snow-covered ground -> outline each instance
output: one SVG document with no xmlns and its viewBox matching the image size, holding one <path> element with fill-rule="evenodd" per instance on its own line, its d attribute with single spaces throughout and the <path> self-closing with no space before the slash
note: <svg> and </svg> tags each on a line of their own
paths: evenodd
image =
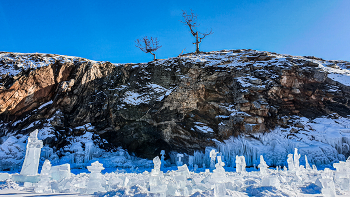
<svg viewBox="0 0 350 197">
<path fill-rule="evenodd" d="M 350 196 L 350 160 L 335 164 L 336 172 L 327 168 L 318 171 L 314 165 L 312 169 L 307 163 L 305 166 L 299 164 L 299 159 L 301 155 L 297 153 L 288 157 L 288 169 L 272 168 L 269 169 L 264 160 L 260 158 L 259 170 L 252 168 L 245 169 L 244 164 L 237 164 L 242 166 L 243 171 L 239 172 L 228 172 L 222 167 L 226 164 L 221 161 L 220 156 L 217 157 L 215 167 L 210 169 L 198 168 L 191 164 L 189 168 L 185 165 L 171 168 L 161 168 L 160 160 L 157 156 L 154 160 L 154 168 L 145 171 L 141 173 L 129 173 L 118 171 L 101 174 L 102 164 L 95 162 L 89 168 L 90 173 L 71 174 L 57 181 L 43 170 L 40 175 L 41 181 L 38 183 L 21 183 L 15 182 L 10 179 L 4 180 L 5 173 L 0 175 L 0 195 L 37 196 L 77 196 L 90 194 L 94 196 L 209 196 L 301 196 Z M 92 166 L 100 169 L 96 171 L 92 171 Z"/>
<path fill-rule="evenodd" d="M 181 161 L 185 164 L 187 168 L 174 165 L 178 160 L 177 153 L 169 152 L 170 160 L 163 161 L 162 172 L 152 174 L 153 163 L 152 161 L 130 156 L 124 149 L 119 149 L 114 152 L 104 152 L 92 143 L 92 133 L 88 132 L 80 137 L 72 139 L 72 143 L 66 147 L 73 152 L 59 159 L 48 146 L 42 149 L 40 169 L 45 158 L 51 160 L 53 166 L 65 163 L 69 163 L 72 167 L 72 174 L 68 177 L 59 181 L 51 180 L 51 192 L 62 193 L 56 195 L 76 195 L 80 194 L 87 195 L 86 189 L 91 176 L 86 167 L 97 161 L 106 168 L 102 172 L 99 181 L 104 190 L 93 194 L 99 196 L 157 196 L 155 191 L 164 191 L 159 188 L 151 189 L 154 179 L 161 181 L 155 183 L 166 189 L 167 196 L 214 196 L 215 192 L 225 191 L 227 196 L 320 196 L 327 192 L 330 187 L 339 196 L 350 196 L 350 161 L 344 162 L 346 157 L 342 152 L 348 152 L 350 129 L 350 119 L 336 116 L 319 118 L 310 120 L 303 117 L 293 116 L 288 121 L 295 125 L 288 128 L 277 128 L 268 133 L 229 139 L 224 142 L 217 142 L 217 147 L 208 147 L 205 152 L 196 152 L 192 155 L 185 154 Z M 12 161 L 20 167 L 25 153 L 25 144 L 27 137 L 21 135 L 2 138 L 3 142 L 0 146 L 2 161 Z M 36 184 L 26 184 L 15 182 L 11 180 L 3 181 L 0 186 L 2 194 L 9 195 L 14 192 L 20 192 L 22 196 L 35 195 Z M 246 172 L 236 172 L 237 156 L 245 156 L 244 161 L 247 166 Z M 300 155 L 295 159 L 293 165 L 301 167 L 290 170 L 290 163 L 288 155 L 294 152 L 296 147 L 299 151 Z M 266 174 L 261 173 L 261 163 L 260 155 L 262 155 L 267 166 L 273 166 L 268 169 Z M 211 156 L 213 151 L 222 159 L 223 163 L 216 161 L 214 169 Z M 49 135 L 39 131 L 38 137 L 43 139 Z M 218 172 L 219 166 L 224 166 L 225 171 Z M 18 168 L 14 168 L 11 173 L 19 172 Z M 343 169 L 336 166 L 340 163 L 344 165 Z M 307 164 L 304 156 L 308 157 Z M 92 125 L 85 125 L 86 129 Z M 294 163 L 298 159 L 298 164 Z"/>
</svg>

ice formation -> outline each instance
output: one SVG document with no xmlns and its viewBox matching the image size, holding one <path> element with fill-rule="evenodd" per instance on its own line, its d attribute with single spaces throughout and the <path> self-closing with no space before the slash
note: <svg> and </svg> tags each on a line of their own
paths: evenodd
<svg viewBox="0 0 350 197">
<path fill-rule="evenodd" d="M 287 158 L 288 168 L 289 171 L 294 171 L 295 169 L 293 157 L 293 154 L 288 154 L 288 160 Z"/>
<path fill-rule="evenodd" d="M 317 194 L 333 197 L 337 194 L 346 195 L 350 195 L 350 158 L 344 162 L 334 163 L 335 171 L 329 169 L 317 170 L 314 164 L 312 170 L 305 154 L 305 168 L 300 162 L 301 154 L 298 153 L 298 149 L 294 148 L 294 154 L 290 154 L 285 158 L 285 162 L 288 163 L 288 171 L 284 165 L 284 170 L 275 169 L 270 169 L 262 154 L 260 157 L 259 172 L 251 168 L 246 173 L 246 157 L 238 155 L 227 157 L 231 162 L 235 157 L 236 168 L 236 172 L 229 171 L 225 170 L 226 165 L 223 159 L 223 154 L 213 149 L 208 150 L 207 154 L 186 155 L 186 160 L 184 154 L 175 154 L 178 158 L 177 162 L 177 170 L 170 166 L 165 174 L 161 169 L 163 160 L 156 156 L 153 160 L 154 166 L 150 173 L 146 171 L 142 173 L 127 173 L 118 171 L 102 174 L 101 172 L 104 168 L 102 164 L 96 161 L 87 167 L 90 173 L 83 173 L 75 175 L 70 172 L 70 164 L 51 166 L 49 159 L 44 162 L 40 175 L 24 175 L 0 173 L 0 181 L 6 180 L 7 185 L 16 184 L 12 181 L 20 182 L 24 182 L 22 189 L 29 190 L 39 193 L 84 193 L 91 194 L 98 193 L 107 196 L 111 194 L 118 196 L 124 194 L 130 196 L 134 196 L 138 195 L 143 196 L 153 195 L 158 196 L 196 196 L 200 195 L 209 196 L 260 196 L 265 194 L 272 195 L 271 193 L 256 193 L 263 187 L 274 188 L 266 192 L 279 192 L 276 196 L 282 195 L 299 196 L 294 192 L 304 187 L 306 192 L 312 187 Z M 203 168 L 199 169 L 197 163 L 211 163 L 212 160 L 216 161 L 212 172 L 208 169 Z M 193 170 L 198 172 L 190 172 L 189 168 L 183 163 L 188 163 L 190 166 L 195 165 Z M 31 139 L 27 143 L 31 143 L 36 140 Z M 164 157 L 165 152 L 160 153 Z M 31 162 L 27 166 L 33 166 Z M 213 159 L 214 154 L 217 157 Z M 38 177 L 34 181 L 34 177 Z M 33 161 L 28 158 L 28 161 Z"/>
<path fill-rule="evenodd" d="M 196 172 L 197 172 L 198 169 L 198 165 L 196 164 L 195 163 L 193 171 Z"/>
<path fill-rule="evenodd" d="M 37 188 L 36 186 L 35 191 L 37 193 L 50 193 L 52 192 L 51 187 L 51 164 L 49 160 L 46 160 L 43 165 L 42 168 L 40 175 L 40 180 L 37 184 Z"/>
<path fill-rule="evenodd" d="M 177 163 L 176 161 L 177 166 L 182 166 L 183 164 L 183 162 L 181 160 L 182 157 L 184 157 L 184 155 L 179 153 L 177 155 L 178 159 Z"/>
<path fill-rule="evenodd" d="M 97 161 L 90 164 L 92 165 L 87 167 L 88 169 L 91 173 L 89 176 L 89 180 L 87 184 L 87 193 L 92 194 L 96 192 L 106 192 L 106 191 L 104 187 L 103 188 L 101 184 L 103 181 L 103 177 L 101 173 L 102 170 L 105 169 L 102 164 Z"/>
<path fill-rule="evenodd" d="M 192 156 L 190 155 L 188 159 L 189 168 L 192 169 L 194 168 L 194 164 L 193 166 L 194 162 L 194 156 Z"/>
<path fill-rule="evenodd" d="M 43 142 L 37 138 L 38 132 L 38 130 L 33 131 L 28 138 L 28 140 L 25 158 L 20 175 L 27 175 L 25 176 L 31 175 L 33 176 L 38 175 L 38 171 L 39 161 L 40 157 L 41 149 L 43 146 Z"/>
<path fill-rule="evenodd" d="M 87 167 L 91 174 L 82 173 L 77 175 L 65 176 L 58 181 L 53 175 L 61 169 L 65 172 L 68 172 L 67 165 L 55 166 L 51 167 L 50 162 L 45 160 L 40 176 L 40 181 L 36 184 L 24 183 L 25 188 L 29 189 L 34 187 L 34 192 L 39 193 L 54 193 L 63 192 L 86 193 L 92 194 L 96 192 L 103 194 L 111 194 L 116 195 L 118 191 L 123 191 L 127 195 L 144 195 L 153 194 L 156 196 L 189 196 L 197 194 L 207 194 L 204 196 L 245 196 L 247 195 L 252 196 L 259 195 L 255 192 L 261 187 L 265 187 L 276 188 L 268 191 L 283 191 L 283 195 L 295 196 L 295 188 L 305 187 L 311 183 L 315 183 L 316 191 L 318 187 L 323 196 L 335 196 L 336 192 L 343 194 L 350 194 L 349 188 L 350 160 L 334 164 L 336 171 L 327 169 L 319 171 L 316 169 L 312 170 L 308 170 L 302 166 L 298 167 L 298 161 L 294 161 L 294 158 L 299 159 L 299 154 L 294 150 L 295 156 L 291 155 L 293 166 L 297 166 L 294 170 L 277 170 L 269 169 L 262 155 L 260 161 L 259 167 L 260 171 L 251 171 L 248 173 L 227 172 L 224 167 L 226 166 L 219 154 L 216 158 L 215 168 L 212 173 L 207 169 L 203 172 L 196 173 L 190 172 L 186 164 L 179 166 L 177 170 L 171 170 L 165 173 L 161 172 L 161 161 L 158 156 L 153 159 L 154 166 L 150 173 L 146 172 L 142 173 L 132 173 L 116 172 L 101 174 L 101 170 L 104 169 L 102 164 L 97 161 Z M 238 165 L 238 172 L 242 172 L 244 156 L 238 156 L 236 160 Z M 7 175 L 7 179 L 12 178 Z M 208 161 L 212 158 L 208 157 Z"/>
<path fill-rule="evenodd" d="M 218 161 L 215 165 L 215 169 L 213 171 L 213 176 L 211 177 L 215 177 L 215 180 L 217 177 L 217 181 L 222 181 L 226 175 L 225 174 L 225 170 L 224 168 L 225 164 L 226 163 L 222 162 L 221 156 L 217 156 L 217 161 Z"/>
<path fill-rule="evenodd" d="M 227 182 L 226 178 L 225 169 L 222 167 L 226 165 L 225 164 L 222 160 L 221 156 L 217 156 L 217 164 L 215 164 L 215 170 L 213 170 L 213 172 L 211 176 L 212 181 L 214 182 L 214 196 L 219 197 L 221 197 L 226 196 L 226 189 L 225 182 Z"/>
<path fill-rule="evenodd" d="M 190 173 L 186 164 L 182 165 L 184 166 L 178 166 L 178 170 L 176 171 L 175 171 L 173 179 L 175 183 L 173 186 L 169 185 L 169 189 L 167 193 L 168 195 L 179 196 L 188 196 L 189 194 L 188 188 L 186 187 L 187 183 L 187 179 L 190 177 Z"/>
<path fill-rule="evenodd" d="M 340 185 L 341 189 L 347 191 L 349 191 L 350 189 L 350 162 L 349 158 L 345 161 L 347 162 L 340 161 L 340 163 L 334 163 L 333 165 L 335 169 L 336 167 L 335 178 L 337 185 Z"/>
<path fill-rule="evenodd" d="M 246 170 L 246 165 L 245 158 L 244 156 L 240 156 L 236 155 L 236 172 L 245 172 Z"/>
<path fill-rule="evenodd" d="M 164 176 L 162 171 L 160 171 L 161 163 L 161 161 L 158 156 L 153 159 L 154 167 L 151 172 L 149 180 L 150 190 L 151 193 L 159 194 L 161 197 L 166 196 L 167 187 L 162 180 L 164 179 Z"/>
<path fill-rule="evenodd" d="M 323 173 L 321 173 L 321 178 L 319 178 L 316 180 L 316 184 L 320 186 L 322 188 L 321 191 L 323 195 L 323 196 L 328 197 L 335 197 L 336 195 L 335 187 L 333 177 L 333 170 L 332 172 L 329 168 L 325 168 Z"/>
<path fill-rule="evenodd" d="M 305 168 L 310 171 L 312 169 L 308 161 L 307 156 L 306 154 L 305 157 Z"/>
<path fill-rule="evenodd" d="M 64 179 L 70 178 L 71 176 L 70 164 L 61 164 L 63 165 L 52 166 L 51 169 L 51 175 L 53 180 L 60 181 Z"/>
<path fill-rule="evenodd" d="M 215 159 L 218 153 L 217 153 L 215 149 L 214 149 L 210 151 L 210 167 L 212 170 L 215 166 Z"/>
<path fill-rule="evenodd" d="M 301 156 L 302 155 L 298 154 L 298 150 L 296 147 L 294 150 L 294 168 L 297 170 L 299 170 L 300 164 L 299 160 Z"/>
<path fill-rule="evenodd" d="M 7 173 L 0 173 L 0 181 L 4 181 L 9 179 L 12 177 Z"/>
<path fill-rule="evenodd" d="M 266 175 L 267 173 L 268 167 L 269 167 L 266 163 L 263 157 L 263 155 L 260 155 L 260 164 L 258 166 L 259 170 L 260 168 L 260 172 L 262 175 Z"/>
<path fill-rule="evenodd" d="M 161 154 L 160 152 L 161 158 L 161 167 L 164 167 L 165 157 L 165 150 L 161 150 Z"/>
</svg>

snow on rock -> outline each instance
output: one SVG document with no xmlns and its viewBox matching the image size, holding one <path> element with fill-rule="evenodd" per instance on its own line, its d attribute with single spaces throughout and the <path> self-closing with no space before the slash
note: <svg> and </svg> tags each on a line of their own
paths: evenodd
<svg viewBox="0 0 350 197">
<path fill-rule="evenodd" d="M 165 88 L 157 84 L 148 84 L 143 87 L 141 87 L 142 93 L 135 92 L 131 91 L 126 91 L 124 94 L 123 102 L 129 105 L 139 105 L 142 103 L 148 104 L 149 102 L 155 98 L 158 98 L 155 100 L 160 101 L 164 99 L 164 97 L 165 97 L 169 95 L 173 90 L 172 88 L 168 89 Z"/>
<path fill-rule="evenodd" d="M 53 103 L 52 99 L 51 101 L 45 103 L 41 105 L 38 109 L 39 110 L 47 106 L 52 104 Z"/>
<path fill-rule="evenodd" d="M 65 79 L 56 83 L 56 73 L 48 87 L 58 87 L 48 91 L 44 89 L 31 90 L 32 87 L 20 86 L 24 93 L 17 103 L 6 104 L 15 115 L 2 125 L 0 152 L 0 162 L 2 170 L 18 168 L 23 160 L 24 141 L 28 138 L 25 134 L 39 127 L 38 139 L 48 142 L 43 148 L 40 160 L 41 164 L 48 158 L 53 165 L 69 163 L 73 169 L 86 167 L 98 159 L 106 168 L 134 168 L 152 166 L 151 161 L 134 157 L 132 153 L 117 147 L 121 145 L 134 148 L 135 152 L 141 156 L 158 154 L 153 151 L 173 147 L 176 153 L 184 154 L 181 162 L 199 167 L 210 166 L 211 160 L 207 157 L 214 148 L 219 153 L 226 167 L 236 167 L 236 156 L 244 156 L 247 167 L 257 165 L 262 154 L 267 166 L 287 166 L 286 159 L 297 147 L 301 155 L 300 163 L 306 163 L 304 155 L 308 156 L 310 164 L 319 167 L 328 167 L 335 162 L 344 161 L 350 154 L 350 136 L 347 100 L 350 71 L 348 62 L 340 61 L 329 61 L 311 57 L 301 57 L 251 50 L 225 50 L 195 54 L 186 54 L 178 57 L 155 61 L 145 64 L 123 64 L 113 65 L 91 61 L 80 58 L 56 55 L 36 54 L 0 53 L 2 78 L 13 77 L 1 85 L 0 93 L 9 92 L 12 79 L 20 84 L 15 75 L 26 77 L 21 72 L 30 69 L 41 68 L 59 61 L 59 66 L 63 68 L 65 63 L 69 63 L 77 69 L 60 70 L 67 75 Z M 23 113 L 20 109 L 22 104 L 27 112 Z M 43 95 L 34 101 L 33 96 Z M 335 112 L 340 115 L 325 116 Z M 174 164 L 176 159 L 169 153 Z M 103 150 L 110 146 L 112 151 Z M 255 187 L 250 191 L 258 191 Z M 87 61 L 93 64 L 83 64 Z M 109 140 L 112 135 L 115 140 Z M 179 152 L 186 149 L 186 153 Z"/>
<path fill-rule="evenodd" d="M 23 135 L 16 135 L 18 136 L 2 137 L 2 144 L 0 144 L 0 165 L 1 169 L 0 170 L 18 170 L 23 161 L 25 155 L 25 151 L 26 145 L 25 143 L 28 137 Z"/>
<path fill-rule="evenodd" d="M 214 130 L 211 128 L 207 126 L 203 123 L 199 122 L 195 122 L 196 125 L 194 127 L 199 131 L 203 133 L 214 133 Z"/>
<path fill-rule="evenodd" d="M 38 68 L 50 65 L 58 61 L 62 63 L 72 63 L 75 61 L 89 61 L 89 60 L 77 57 L 61 55 L 35 53 L 37 54 L 29 53 L 15 53 L 1 52 L 0 57 L 3 61 L 3 62 L 0 67 L 0 76 L 7 74 L 14 76 L 18 74 L 23 70 L 30 68 L 35 69 L 33 68 Z"/>
<path fill-rule="evenodd" d="M 146 103 L 150 101 L 151 99 L 151 97 L 147 94 L 141 94 L 130 91 L 126 91 L 128 92 L 125 92 L 125 96 L 123 101 L 128 104 L 131 105 L 138 105 L 142 103 Z"/>
<path fill-rule="evenodd" d="M 324 61 L 314 60 L 312 61 L 316 63 L 320 66 L 317 66 L 328 73 L 328 77 L 344 85 L 349 86 L 350 86 L 350 75 L 349 64 L 348 64 L 345 62 L 336 63 L 331 61 Z"/>
</svg>

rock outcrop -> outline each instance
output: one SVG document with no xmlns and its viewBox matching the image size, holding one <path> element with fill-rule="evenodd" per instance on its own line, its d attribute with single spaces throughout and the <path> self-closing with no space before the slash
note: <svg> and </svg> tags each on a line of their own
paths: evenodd
<svg viewBox="0 0 350 197">
<path fill-rule="evenodd" d="M 141 157 L 152 158 L 162 150 L 171 151 L 190 152 L 214 145 L 215 141 L 222 141 L 232 136 L 247 135 L 268 132 L 277 126 L 287 127 L 294 123 L 288 120 L 293 116 L 312 118 L 335 113 L 344 117 L 350 115 L 350 86 L 335 77 L 328 77 L 330 71 L 349 74 L 350 63 L 343 61 L 328 61 L 313 57 L 297 57 L 253 50 L 225 50 L 223 51 L 184 55 L 177 57 L 140 64 L 112 64 L 108 62 L 97 62 L 80 58 L 55 55 L 35 54 L 0 53 L 0 125 L 0 137 L 10 133 L 28 134 L 35 129 L 51 128 L 52 136 L 45 139 L 44 142 L 57 150 L 66 145 L 68 136 L 79 136 L 87 132 L 93 132 L 97 144 L 103 149 L 111 149 L 121 146 Z"/>
</svg>

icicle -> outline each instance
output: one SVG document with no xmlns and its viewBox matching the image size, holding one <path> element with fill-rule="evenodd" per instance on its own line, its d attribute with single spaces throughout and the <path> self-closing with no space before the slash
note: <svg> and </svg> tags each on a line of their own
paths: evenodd
<svg viewBox="0 0 350 197">
<path fill-rule="evenodd" d="M 308 162 L 307 155 L 305 155 L 305 162 L 306 162 L 305 166 L 308 171 L 312 170 L 311 169 L 311 167 L 309 163 Z"/>
<path fill-rule="evenodd" d="M 295 170 L 293 158 L 293 154 L 288 154 L 288 160 L 287 158 L 288 168 L 289 171 L 294 171 Z"/>
<path fill-rule="evenodd" d="M 218 154 L 214 149 L 210 151 L 210 168 L 213 169 L 214 169 L 215 165 L 215 160 L 217 154 Z"/>
<path fill-rule="evenodd" d="M 85 144 L 85 163 L 86 163 L 92 159 L 93 149 L 93 143 L 91 142 L 89 142 Z"/>
<path fill-rule="evenodd" d="M 161 156 L 161 167 L 164 167 L 164 164 L 165 160 L 164 162 L 165 156 L 165 150 L 161 150 L 161 154 L 160 152 Z"/>
<path fill-rule="evenodd" d="M 295 148 L 294 155 L 294 167 L 296 170 L 299 169 L 300 165 L 299 160 L 301 156 L 302 155 L 298 154 L 298 150 L 299 149 Z"/>
<path fill-rule="evenodd" d="M 194 156 L 189 156 L 189 162 L 188 162 L 189 164 L 189 168 L 193 169 L 194 160 Z"/>
<path fill-rule="evenodd" d="M 177 155 L 178 159 L 177 163 L 176 161 L 177 166 L 182 166 L 183 164 L 183 162 L 181 160 L 182 157 L 184 157 L 184 155 L 179 153 Z"/>
</svg>

